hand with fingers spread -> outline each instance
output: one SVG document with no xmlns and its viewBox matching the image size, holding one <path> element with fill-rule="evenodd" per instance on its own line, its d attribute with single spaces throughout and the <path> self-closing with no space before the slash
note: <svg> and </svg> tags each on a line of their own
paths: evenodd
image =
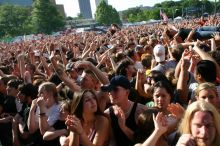
<svg viewBox="0 0 220 146">
<path fill-rule="evenodd" d="M 153 118 L 155 129 L 158 133 L 162 135 L 163 134 L 168 130 L 168 125 L 165 115 L 161 112 L 159 112 L 156 116 L 155 118 L 155 114 L 153 114 Z"/>
<path fill-rule="evenodd" d="M 182 117 L 185 111 L 185 109 L 178 103 L 170 103 L 172 104 L 168 105 L 167 109 L 176 119 L 180 120 Z"/>
<path fill-rule="evenodd" d="M 212 36 L 214 39 L 214 40 L 219 41 L 220 40 L 220 36 L 219 32 L 214 32 Z"/>
</svg>

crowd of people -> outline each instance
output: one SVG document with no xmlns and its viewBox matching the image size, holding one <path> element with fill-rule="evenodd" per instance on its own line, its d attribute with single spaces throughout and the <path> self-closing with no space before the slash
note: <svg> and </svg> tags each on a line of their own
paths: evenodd
<svg viewBox="0 0 220 146">
<path fill-rule="evenodd" d="M 207 21 L 203 17 L 174 23 L 163 23 L 121 28 L 113 23 L 106 33 L 97 33 L 93 31 L 77 33 L 74 29 L 66 31 L 60 36 L 43 36 L 36 40 L 27 40 L 11 43 L 0 43 L 0 143 L 4 146 L 119 146 L 220 146 L 220 113 L 220 34 L 220 17 L 210 16 Z"/>
</svg>

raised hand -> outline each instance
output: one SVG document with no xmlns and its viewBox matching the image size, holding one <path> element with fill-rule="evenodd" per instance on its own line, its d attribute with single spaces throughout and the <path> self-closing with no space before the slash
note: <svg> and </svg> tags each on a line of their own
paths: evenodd
<svg viewBox="0 0 220 146">
<path fill-rule="evenodd" d="M 179 139 L 176 145 L 177 146 L 196 146 L 196 143 L 193 136 L 190 134 L 183 134 Z"/>
<path fill-rule="evenodd" d="M 76 116 L 72 115 L 69 115 L 66 120 L 65 124 L 67 125 L 67 128 L 75 133 L 79 134 L 79 135 L 83 134 L 84 130 L 83 131 L 82 125 L 80 119 L 79 120 Z"/>
<path fill-rule="evenodd" d="M 220 36 L 219 32 L 214 32 L 212 36 L 216 41 L 219 41 L 220 40 Z"/>
<path fill-rule="evenodd" d="M 125 117 L 125 113 L 124 112 L 120 107 L 116 106 L 114 108 L 114 112 L 118 119 L 118 122 L 121 129 L 125 128 L 126 127 L 125 122 L 126 121 Z"/>
<path fill-rule="evenodd" d="M 178 103 L 172 103 L 168 105 L 167 110 L 177 119 L 181 119 L 185 111 L 185 109 Z"/>
<path fill-rule="evenodd" d="M 164 134 L 168 129 L 168 123 L 165 116 L 162 112 L 159 112 L 156 116 L 156 118 L 154 114 L 153 113 L 153 118 L 155 129 L 156 130 L 161 134 Z"/>
</svg>

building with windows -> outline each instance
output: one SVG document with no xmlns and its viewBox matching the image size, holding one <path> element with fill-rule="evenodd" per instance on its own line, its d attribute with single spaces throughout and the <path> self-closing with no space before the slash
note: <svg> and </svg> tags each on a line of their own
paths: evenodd
<svg viewBox="0 0 220 146">
<path fill-rule="evenodd" d="M 91 7 L 90 0 L 78 0 L 80 10 L 80 14 L 84 17 L 82 18 L 88 19 L 92 18 L 92 12 Z"/>
</svg>

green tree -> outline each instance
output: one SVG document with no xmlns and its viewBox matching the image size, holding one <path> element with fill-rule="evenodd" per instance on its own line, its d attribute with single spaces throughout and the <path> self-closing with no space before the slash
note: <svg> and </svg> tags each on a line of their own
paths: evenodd
<svg viewBox="0 0 220 146">
<path fill-rule="evenodd" d="M 135 15 L 136 15 L 141 12 L 143 11 L 139 8 L 131 8 L 122 12 L 122 20 L 124 21 L 128 21 L 129 17 L 130 14 Z M 131 18 L 130 17 L 130 19 L 131 19 Z"/>
<path fill-rule="evenodd" d="M 121 24 L 120 18 L 118 13 L 117 10 L 110 5 L 107 5 L 105 1 L 101 1 L 97 8 L 95 15 L 95 18 L 98 23 L 105 25 L 109 25 L 113 23 L 120 24 Z"/>
<path fill-rule="evenodd" d="M 30 20 L 31 9 L 26 7 L 10 5 L 1 5 L 0 8 L 0 37 L 8 36 L 13 37 L 17 35 L 29 34 L 31 29 L 30 22 L 29 24 Z"/>
<path fill-rule="evenodd" d="M 53 31 L 57 31 L 62 28 L 64 27 L 65 23 L 64 24 L 64 19 L 61 15 L 57 10 L 55 6 L 49 1 L 51 0 L 34 0 L 33 5 L 32 17 L 32 21 L 33 29 L 35 33 L 44 33 L 49 34 L 53 32 Z"/>
</svg>

